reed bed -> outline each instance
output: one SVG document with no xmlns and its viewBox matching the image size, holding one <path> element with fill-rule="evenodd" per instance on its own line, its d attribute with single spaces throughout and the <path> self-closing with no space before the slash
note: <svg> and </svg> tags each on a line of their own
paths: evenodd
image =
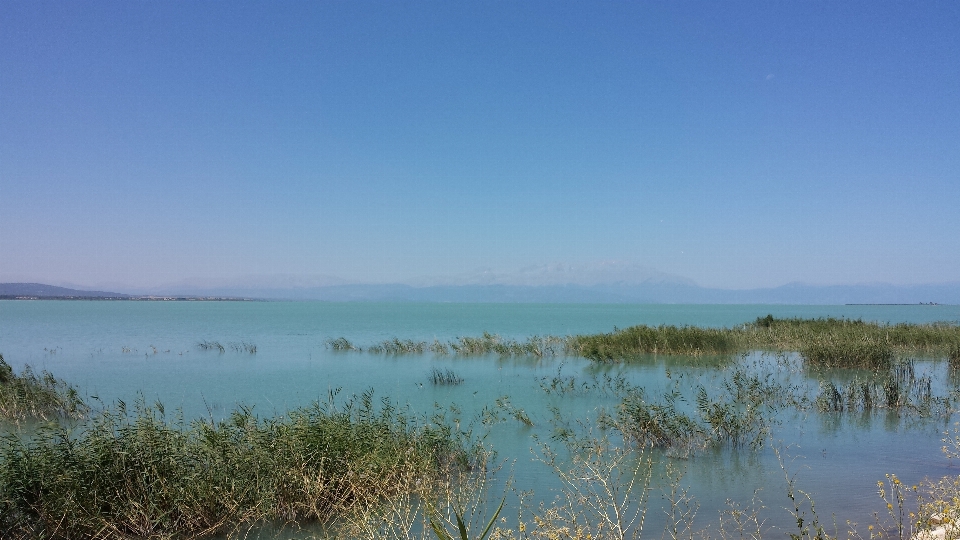
<svg viewBox="0 0 960 540">
<path fill-rule="evenodd" d="M 960 366 L 960 325 L 949 323 L 887 325 L 859 320 L 829 318 L 807 319 L 794 318 L 778 319 L 768 315 L 749 323 L 731 328 L 708 328 L 666 325 L 654 326 L 639 325 L 606 333 L 570 336 L 533 336 L 523 340 L 510 339 L 486 332 L 478 337 L 461 337 L 444 342 L 435 339 L 433 343 L 395 338 L 366 348 L 367 352 L 382 354 L 422 354 L 428 352 L 438 355 L 476 356 L 485 355 L 547 357 L 551 356 L 574 355 L 597 361 L 618 361 L 646 355 L 691 356 L 701 358 L 758 350 L 785 352 L 799 352 L 811 367 L 887 370 L 899 355 L 943 356 Z M 343 337 L 326 342 L 329 348 L 339 351 L 364 351 Z"/>
<path fill-rule="evenodd" d="M 920 355 L 949 357 L 952 351 L 960 347 L 960 325 L 952 323 L 910 324 L 905 323 L 890 325 L 853 319 L 822 318 L 814 319 L 787 318 L 778 319 L 768 316 L 730 331 L 739 333 L 740 349 L 760 349 L 786 351 L 797 351 L 810 361 L 827 367 L 888 368 L 891 361 L 898 355 Z"/>
<path fill-rule="evenodd" d="M 341 406 L 314 404 L 275 418 L 258 418 L 249 408 L 240 408 L 222 422 L 167 420 L 162 407 L 139 405 L 130 413 L 123 404 L 99 414 L 85 426 L 71 431 L 56 424 L 28 436 L 20 434 L 6 436 L 0 445 L 0 537 L 13 539 L 40 538 L 190 538 L 235 533 L 258 523 L 328 522 L 337 517 L 411 491 L 428 489 L 449 471 L 468 467 L 481 455 L 468 449 L 460 436 L 447 426 L 416 421 L 385 402 L 377 407 L 369 392 Z"/>
<path fill-rule="evenodd" d="M 367 348 L 367 352 L 375 354 L 390 354 L 394 355 L 411 354 L 423 354 L 427 348 L 427 343 L 422 341 L 406 340 L 401 340 L 397 338 L 393 338 Z"/>
<path fill-rule="evenodd" d="M 457 355 L 474 355 L 497 354 L 503 356 L 532 356 L 540 358 L 547 356 L 554 356 L 567 353 L 567 339 L 551 336 L 533 336 L 524 341 L 503 338 L 497 335 L 484 332 L 480 338 L 461 337 L 450 343 L 451 350 Z"/>
<path fill-rule="evenodd" d="M 903 361 L 895 363 L 887 372 L 875 372 L 866 376 L 858 376 L 845 384 L 826 380 L 821 382 L 819 394 L 815 401 L 817 409 L 822 412 L 867 412 L 884 409 L 900 411 L 906 409 L 925 416 L 934 415 L 942 416 L 951 412 L 950 398 L 934 395 L 932 391 L 932 380 L 930 376 L 917 376 L 913 361 Z"/>
<path fill-rule="evenodd" d="M 653 327 L 641 325 L 604 334 L 574 336 L 569 339 L 569 352 L 600 361 L 621 360 L 645 354 L 684 355 L 716 355 L 755 350 L 798 351 L 811 366 L 826 368 L 852 368 L 887 370 L 898 355 L 944 356 L 960 363 L 960 325 L 949 323 L 887 325 L 859 320 L 829 318 L 807 319 L 794 318 L 778 319 L 768 315 L 750 323 L 732 328 L 715 329 L 692 327 L 663 326 Z"/>
<path fill-rule="evenodd" d="M 572 352 L 593 360 L 606 361 L 627 358 L 644 354 L 686 355 L 693 356 L 726 354 L 737 351 L 737 341 L 730 330 L 702 328 L 690 326 L 679 327 L 670 325 L 663 325 L 655 327 L 640 325 L 622 329 L 615 329 L 612 333 L 574 336 L 570 341 L 569 347 Z"/>
<path fill-rule="evenodd" d="M 397 355 L 433 353 L 437 355 L 477 356 L 491 354 L 503 356 L 531 356 L 540 357 L 567 354 L 567 338 L 548 336 L 544 337 L 534 336 L 522 341 L 514 340 L 485 332 L 479 337 L 462 337 L 443 342 L 436 340 L 431 342 L 394 338 L 364 348 L 356 345 L 343 337 L 325 342 L 328 348 L 338 351 L 350 351 Z"/>
<path fill-rule="evenodd" d="M 47 420 L 57 418 L 66 418 L 79 419 L 87 415 L 90 409 L 84 402 L 74 387 L 56 378 L 46 370 L 37 375 L 30 366 L 26 366 L 18 375 L 0 354 L 0 420 L 17 422 L 30 419 Z"/>
</svg>

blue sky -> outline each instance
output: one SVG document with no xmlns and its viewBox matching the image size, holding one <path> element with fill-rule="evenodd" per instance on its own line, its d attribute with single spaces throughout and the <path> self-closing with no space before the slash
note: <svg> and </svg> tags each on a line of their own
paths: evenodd
<svg viewBox="0 0 960 540">
<path fill-rule="evenodd" d="M 6 2 L 0 9 L 0 280 L 145 287 L 198 279 L 213 282 L 248 275 L 331 275 L 353 282 L 392 282 L 489 270 L 506 273 L 539 264 L 637 264 L 693 279 L 704 286 L 737 288 L 773 286 L 796 281 L 818 284 L 951 282 L 960 280 L 960 6 L 955 2 L 129 2 Z"/>
</svg>

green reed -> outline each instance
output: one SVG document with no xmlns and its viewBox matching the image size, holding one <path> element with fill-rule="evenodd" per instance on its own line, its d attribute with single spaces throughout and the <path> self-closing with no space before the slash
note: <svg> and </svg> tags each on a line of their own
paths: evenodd
<svg viewBox="0 0 960 540">
<path fill-rule="evenodd" d="M 646 354 L 681 355 L 715 355 L 756 350 L 799 352 L 810 366 L 825 368 L 862 368 L 883 370 L 889 368 L 897 355 L 912 354 L 948 357 L 960 363 L 960 325 L 947 323 L 887 325 L 859 320 L 829 318 L 807 319 L 794 318 L 778 319 L 768 315 L 750 323 L 731 328 L 714 329 L 693 327 L 660 326 L 654 327 L 640 325 L 603 334 L 574 336 L 568 340 L 568 352 L 601 361 L 626 359 Z"/>
<path fill-rule="evenodd" d="M 419 422 L 385 402 L 376 406 L 371 391 L 340 406 L 316 403 L 273 418 L 258 418 L 250 408 L 239 408 L 223 421 L 168 419 L 161 405 L 150 407 L 140 403 L 130 412 L 123 403 L 99 414 L 84 426 L 71 430 L 55 423 L 28 434 L 9 434 L 0 443 L 0 538 L 188 538 L 235 532 L 258 523 L 328 522 L 333 518 L 412 490 L 421 490 L 442 478 L 445 472 L 468 466 L 481 454 L 468 450 L 463 438 L 446 425 Z"/>
<path fill-rule="evenodd" d="M 45 370 L 38 375 L 27 365 L 18 375 L 0 353 L 0 420 L 19 421 L 30 419 L 81 418 L 89 413 L 89 408 L 83 401 L 74 387 L 56 378 Z"/>
<path fill-rule="evenodd" d="M 830 318 L 806 319 L 794 318 L 778 319 L 770 315 L 732 328 L 708 328 L 666 325 L 655 326 L 639 325 L 606 333 L 568 336 L 533 336 L 523 340 L 510 339 L 486 332 L 477 337 L 461 337 L 445 342 L 435 340 L 431 343 L 396 338 L 368 347 L 367 352 L 393 354 L 422 354 L 428 352 L 438 355 L 476 356 L 485 355 L 545 357 L 567 355 L 580 356 L 597 361 L 617 361 L 649 355 L 691 356 L 699 358 L 708 358 L 755 350 L 799 352 L 812 368 L 859 368 L 886 370 L 897 356 L 909 354 L 947 357 L 960 365 L 960 325 L 948 323 L 886 325 L 858 320 Z M 342 351 L 363 351 L 343 337 L 326 342 L 330 349 Z"/>
<path fill-rule="evenodd" d="M 712 446 L 723 445 L 760 447 L 770 432 L 777 411 L 785 407 L 798 405 L 801 400 L 793 392 L 773 380 L 771 376 L 750 374 L 741 369 L 736 369 L 711 393 L 702 384 L 695 387 L 692 412 L 685 412 L 678 407 L 679 402 L 687 401 L 676 389 L 666 392 L 660 401 L 648 399 L 643 388 L 626 388 L 617 415 L 610 426 L 620 431 L 630 440 L 638 444 L 671 449 L 686 454 Z"/>
<path fill-rule="evenodd" d="M 825 318 L 811 319 L 790 318 L 778 319 L 768 316 L 731 330 L 739 335 L 740 349 L 758 349 L 800 352 L 811 364 L 823 367 L 849 367 L 875 369 L 888 369 L 897 355 L 907 354 L 950 357 L 952 351 L 960 347 L 960 325 L 949 323 L 912 324 L 904 323 L 893 325 L 850 319 Z"/>
<path fill-rule="evenodd" d="M 871 373 L 865 376 L 858 376 L 845 384 L 827 380 L 821 381 L 819 394 L 814 402 L 820 412 L 867 412 L 882 409 L 900 411 L 911 411 L 925 416 L 949 414 L 952 410 L 949 397 L 934 395 L 932 391 L 932 380 L 930 376 L 917 376 L 913 361 L 902 361 L 894 364 L 888 370 Z"/>
<path fill-rule="evenodd" d="M 690 326 L 679 327 L 670 325 L 663 325 L 655 327 L 640 325 L 622 329 L 615 329 L 612 333 L 576 336 L 570 339 L 569 347 L 572 352 L 593 360 L 606 361 L 627 358 L 644 354 L 686 355 L 697 356 L 706 354 L 713 355 L 733 352 L 737 351 L 737 343 L 729 330 L 702 328 Z"/>
</svg>

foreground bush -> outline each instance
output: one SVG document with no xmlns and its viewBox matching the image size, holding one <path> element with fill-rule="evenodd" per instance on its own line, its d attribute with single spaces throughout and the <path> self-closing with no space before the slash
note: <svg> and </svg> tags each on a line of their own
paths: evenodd
<svg viewBox="0 0 960 540">
<path fill-rule="evenodd" d="M 259 522 L 329 521 L 333 517 L 415 488 L 422 489 L 441 478 L 445 471 L 467 466 L 470 457 L 449 427 L 416 424 L 387 404 L 375 408 L 369 393 L 340 407 L 315 404 L 276 418 L 262 419 L 243 407 L 223 421 L 168 422 L 161 407 L 138 406 L 132 414 L 123 407 L 99 414 L 82 430 L 71 432 L 60 426 L 45 427 L 31 437 L 7 435 L 0 449 L 0 538 L 189 538 L 234 531 Z"/>
</svg>

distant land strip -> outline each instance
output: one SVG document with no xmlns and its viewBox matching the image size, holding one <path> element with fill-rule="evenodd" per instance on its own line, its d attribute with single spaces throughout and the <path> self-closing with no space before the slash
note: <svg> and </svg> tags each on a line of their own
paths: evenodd
<svg viewBox="0 0 960 540">
<path fill-rule="evenodd" d="M 101 291 L 86 291 L 35 283 L 0 283 L 0 300 L 83 300 L 140 301 L 256 301 L 258 300 L 243 297 L 211 295 L 207 296 L 173 295 L 132 295 Z"/>
<path fill-rule="evenodd" d="M 27 295 L 0 295 L 0 300 L 80 300 L 101 301 L 105 300 L 114 301 L 237 301 L 241 302 L 250 301 L 264 301 L 259 299 L 232 297 L 212 297 L 190 296 L 132 296 L 128 295 L 124 296 L 59 296 L 39 295 L 35 296 Z"/>
<path fill-rule="evenodd" d="M 907 306 L 926 305 L 935 306 L 944 305 L 936 302 L 919 302 L 917 303 L 850 303 L 844 304 L 850 306 Z"/>
</svg>

